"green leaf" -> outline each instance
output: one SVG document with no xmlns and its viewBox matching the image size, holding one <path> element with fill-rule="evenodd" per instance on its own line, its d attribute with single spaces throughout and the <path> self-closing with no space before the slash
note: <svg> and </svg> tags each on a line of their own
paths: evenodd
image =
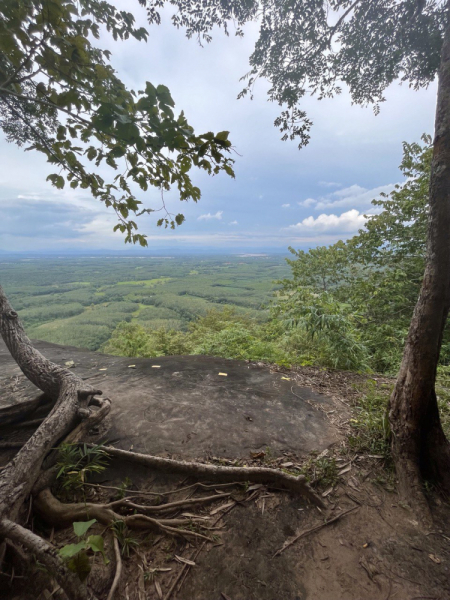
<svg viewBox="0 0 450 600">
<path fill-rule="evenodd" d="M 104 552 L 104 540 L 102 536 L 100 535 L 90 535 L 87 540 L 87 545 L 95 552 Z"/>
<path fill-rule="evenodd" d="M 104 550 L 104 538 L 100 535 L 90 535 L 87 540 L 87 544 L 92 551 L 101 553 L 105 564 L 110 563 L 106 556 Z"/>
<path fill-rule="evenodd" d="M 227 141 L 228 139 L 229 131 L 221 131 L 223 132 L 219 132 L 215 137 L 216 137 L 216 140 L 223 141 Z"/>
<path fill-rule="evenodd" d="M 81 581 L 84 582 L 89 574 L 91 570 L 91 566 L 88 555 L 83 551 L 73 557 L 67 564 L 68 568 L 72 571 L 76 573 Z"/>
<path fill-rule="evenodd" d="M 118 145 L 116 145 L 116 146 L 112 148 L 109 154 L 113 157 L 115 158 L 119 158 L 123 156 L 125 154 L 125 150 L 122 146 Z"/>
<path fill-rule="evenodd" d="M 118 122 L 116 127 L 117 131 L 117 136 L 122 140 L 126 142 L 133 143 L 138 139 L 139 139 L 140 135 L 139 129 L 135 123 L 122 123 Z"/>
<path fill-rule="evenodd" d="M 84 522 L 75 522 L 73 523 L 73 527 L 74 531 L 77 536 L 78 537 L 82 537 L 95 522 L 96 524 L 97 520 L 96 519 L 92 519 L 92 520 Z"/>
<path fill-rule="evenodd" d="M 59 550 L 59 553 L 62 558 L 70 558 L 74 556 L 80 552 L 82 550 L 86 548 L 86 542 L 83 540 L 76 544 L 69 544 L 65 546 Z"/>
</svg>

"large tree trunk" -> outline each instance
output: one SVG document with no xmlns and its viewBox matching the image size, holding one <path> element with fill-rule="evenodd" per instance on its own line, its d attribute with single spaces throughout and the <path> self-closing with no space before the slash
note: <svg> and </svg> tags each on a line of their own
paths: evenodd
<svg viewBox="0 0 450 600">
<path fill-rule="evenodd" d="M 396 385 L 390 400 L 390 418 L 392 434 L 392 448 L 399 484 L 399 492 L 414 505 L 418 512 L 425 520 L 429 514 L 423 492 L 423 476 L 430 477 L 450 492 L 450 445 L 443 432 L 440 421 L 435 391 L 436 374 L 443 333 L 450 307 L 450 0 L 447 3 L 447 24 L 442 47 L 435 126 L 435 133 L 430 185 L 430 204 L 427 255 L 427 260 L 422 287 L 414 312 Z"/>
</svg>

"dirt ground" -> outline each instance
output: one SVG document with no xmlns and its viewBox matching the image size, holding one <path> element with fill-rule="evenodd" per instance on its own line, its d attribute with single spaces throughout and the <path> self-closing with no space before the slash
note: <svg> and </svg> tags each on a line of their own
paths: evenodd
<svg viewBox="0 0 450 600">
<path fill-rule="evenodd" d="M 201 419 L 201 411 L 216 404 L 222 420 L 212 433 L 226 438 L 226 414 L 235 412 L 233 424 L 242 428 L 232 434 L 237 442 L 230 445 L 222 438 L 212 451 L 209 437 L 204 435 L 204 444 L 185 452 L 198 460 L 230 465 L 273 466 L 294 474 L 306 472 L 313 476 L 317 459 L 334 460 L 335 476 L 315 487 L 326 506 L 322 509 L 308 504 L 300 497 L 261 485 L 192 487 L 194 480 L 165 475 L 117 459 L 82 492 L 82 498 L 91 501 L 115 500 L 120 492 L 105 486 L 119 487 L 126 480 L 126 491 L 121 493 L 138 497 L 141 491 L 160 495 L 157 501 L 171 501 L 228 493 L 194 511 L 210 530 L 211 541 L 187 541 L 154 534 L 130 533 L 136 544 L 131 543 L 130 556 L 122 556 L 123 570 L 117 600 L 450 600 L 450 509 L 448 503 L 436 495 L 430 498 L 436 523 L 432 531 L 424 531 L 407 505 L 397 498 L 394 475 L 385 468 L 383 457 L 354 453 L 345 445 L 352 405 L 365 378 L 359 375 L 308 369 L 289 371 L 235 361 L 205 362 L 202 369 L 210 369 L 211 380 L 204 389 L 205 371 L 194 377 L 194 369 L 200 370 L 200 363 L 177 363 L 167 361 L 172 373 L 191 369 L 188 389 L 192 403 L 202 395 L 215 394 L 197 408 L 198 412 L 180 409 L 188 418 L 184 421 L 174 414 L 170 427 L 191 428 L 193 418 Z M 58 598 L 57 586 L 44 589 L 38 572 L 32 583 L 6 565 L 0 576 L 0 598 L 19 600 Z M 106 568 L 97 557 L 89 581 L 99 600 L 106 598 L 116 570 L 111 533 L 96 523 L 92 532 L 104 535 L 109 564 Z M 295 442 L 277 425 L 294 410 L 313 413 L 302 419 L 307 430 L 309 420 L 321 424 L 313 429 L 317 442 L 305 435 Z M 133 368 L 120 374 L 124 378 L 130 370 L 150 396 L 157 385 L 160 392 L 171 378 L 150 366 L 157 361 L 147 361 L 137 375 Z M 14 401 L 10 384 L 25 395 L 28 388 L 17 373 L 7 374 L 8 359 L 0 353 L 0 374 L 3 400 Z M 55 531 L 35 515 L 27 524 L 58 546 L 75 542 L 71 529 Z M 77 369 L 91 369 L 94 361 L 123 360 L 130 364 L 137 362 L 85 352 L 85 359 L 78 355 Z M 244 388 L 252 388 L 252 421 L 246 419 Z M 229 379 L 218 388 L 212 379 L 225 362 Z M 183 456 L 186 447 L 178 437 L 178 447 L 163 448 L 158 453 Z M 108 394 L 119 407 L 123 393 L 110 379 Z M 24 439 L 29 433 L 0 430 L 3 440 Z M 160 434 L 156 418 L 148 427 L 147 439 Z M 277 418 L 259 417 L 258 406 L 272 409 Z M 0 464 L 4 464 L 14 450 L 2 450 Z M 246 372 L 260 383 L 258 387 L 243 376 Z M 154 502 L 155 496 L 141 496 L 140 502 Z M 376 384 L 389 384 L 391 380 L 374 377 Z M 91 440 L 97 441 L 102 432 L 92 432 Z M 71 359 L 65 348 L 59 359 Z M 173 515 L 190 514 L 187 509 L 181 509 Z M 114 422 L 108 424 L 108 432 L 115 431 Z M 136 441 L 136 427 L 128 433 Z M 254 443 L 262 434 L 263 444 Z M 243 438 L 254 435 L 250 444 Z M 322 435 L 330 435 L 326 444 Z M 272 387 L 272 397 L 265 394 Z M 169 392 L 176 398 L 174 387 Z"/>
</svg>

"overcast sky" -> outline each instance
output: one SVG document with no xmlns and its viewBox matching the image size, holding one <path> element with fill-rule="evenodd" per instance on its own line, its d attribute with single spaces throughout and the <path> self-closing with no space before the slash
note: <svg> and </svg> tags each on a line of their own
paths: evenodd
<svg viewBox="0 0 450 600">
<path fill-rule="evenodd" d="M 353 106 L 346 91 L 336 99 L 318 102 L 312 97 L 303 104 L 314 123 L 310 145 L 299 151 L 295 142 L 282 142 L 273 122 L 280 108 L 266 101 L 266 82 L 257 84 L 254 100 L 235 98 L 243 86 L 238 80 L 248 69 L 248 61 L 257 33 L 256 24 L 248 25 L 244 39 L 216 34 L 211 44 L 203 48 L 174 28 L 166 17 L 161 26 L 151 28 L 148 42 L 115 42 L 105 34 L 100 43 L 112 51 L 112 65 L 130 88 L 142 89 L 147 80 L 156 85 L 162 83 L 170 88 L 178 110 L 183 110 L 197 132 L 229 130 L 231 140 L 237 151 L 234 181 L 225 175 L 213 177 L 193 172 L 193 179 L 203 192 L 199 203 L 179 203 L 174 192 L 167 197 L 171 210 L 185 213 L 187 221 L 175 231 L 157 230 L 154 218 L 140 218 L 141 230 L 149 235 L 149 251 L 220 249 L 229 252 L 241 250 L 267 251 L 283 249 L 290 245 L 304 249 L 350 237 L 362 227 L 372 199 L 382 191 L 388 192 L 402 180 L 398 167 L 402 153 L 402 141 L 418 141 L 422 133 L 433 133 L 436 85 L 416 93 L 405 86 L 393 85 L 386 93 L 387 100 L 378 116 L 374 116 L 372 109 Z M 113 234 L 114 215 L 82 190 L 57 190 L 45 181 L 52 169 L 41 156 L 17 148 L 0 139 L 0 251 L 124 249 L 120 233 Z M 137 195 L 148 206 L 159 206 L 159 193 L 157 189 Z M 132 5 L 138 21 L 145 26 L 145 16 L 136 2 Z"/>
</svg>

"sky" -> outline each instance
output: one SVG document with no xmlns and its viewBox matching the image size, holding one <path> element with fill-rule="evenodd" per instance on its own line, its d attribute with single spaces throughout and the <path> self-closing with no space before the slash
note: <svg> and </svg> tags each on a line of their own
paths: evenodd
<svg viewBox="0 0 450 600">
<path fill-rule="evenodd" d="M 235 180 L 223 174 L 213 177 L 192 171 L 193 182 L 203 191 L 199 203 L 178 201 L 175 191 L 165 195 L 170 211 L 186 215 L 186 222 L 174 231 L 157 229 L 156 218 L 146 216 L 139 219 L 140 230 L 148 235 L 149 252 L 281 252 L 292 246 L 297 249 L 306 249 L 351 237 L 361 228 L 372 211 L 371 200 L 403 181 L 398 166 L 401 161 L 403 141 L 419 141 L 422 133 L 433 133 L 436 84 L 418 92 L 394 83 L 386 92 L 386 100 L 377 117 L 371 109 L 352 105 L 346 90 L 336 98 L 319 101 L 308 97 L 302 106 L 314 122 L 309 145 L 299 151 L 295 142 L 282 142 L 280 132 L 272 125 L 281 108 L 267 101 L 268 82 L 260 81 L 256 86 L 253 100 L 236 98 L 243 85 L 238 79 L 248 71 L 248 62 L 258 31 L 256 23 L 246 25 L 244 39 L 215 32 L 211 45 L 201 47 L 172 26 L 167 13 L 162 25 L 149 27 L 148 43 L 131 40 L 116 43 L 105 33 L 99 45 L 112 51 L 111 63 L 126 85 L 134 89 L 142 89 L 147 81 L 168 86 L 176 103 L 176 110 L 183 111 L 197 132 L 228 130 L 236 152 Z M 83 190 L 57 190 L 45 179 L 53 170 L 39 154 L 22 150 L 0 138 L 0 252 L 84 252 L 104 250 L 127 251 L 120 233 L 113 233 L 115 215 Z M 147 207 L 160 207 L 160 192 L 154 189 L 136 194 Z M 145 26 L 145 15 L 136 2 L 133 8 L 138 24 Z M 130 3 L 115 1 L 130 10 Z"/>
</svg>

